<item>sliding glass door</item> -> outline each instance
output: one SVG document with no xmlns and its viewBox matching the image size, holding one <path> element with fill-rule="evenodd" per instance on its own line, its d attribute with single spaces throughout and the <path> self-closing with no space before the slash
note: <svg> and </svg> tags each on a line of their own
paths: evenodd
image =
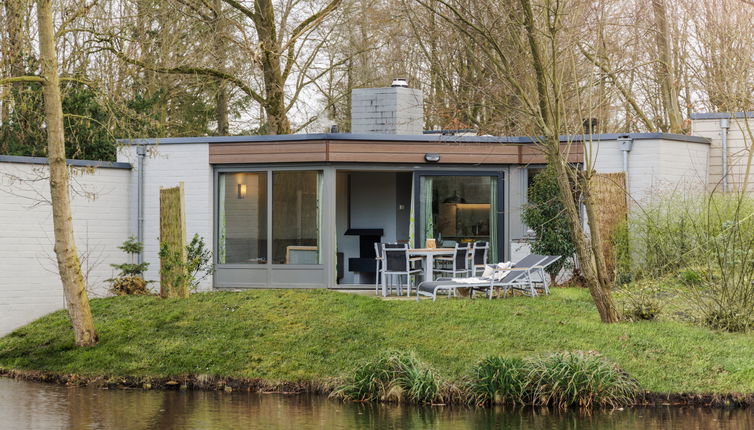
<svg viewBox="0 0 754 430">
<path fill-rule="evenodd" d="M 429 238 L 434 238 L 439 246 L 452 247 L 457 243 L 471 243 L 479 241 L 489 242 L 491 248 L 490 259 L 495 262 L 498 258 L 498 248 L 502 249 L 501 244 L 502 217 L 498 215 L 501 210 L 498 206 L 502 200 L 502 174 L 470 174 L 460 173 L 433 174 L 418 174 L 418 212 L 417 235 L 420 247 Z"/>
</svg>

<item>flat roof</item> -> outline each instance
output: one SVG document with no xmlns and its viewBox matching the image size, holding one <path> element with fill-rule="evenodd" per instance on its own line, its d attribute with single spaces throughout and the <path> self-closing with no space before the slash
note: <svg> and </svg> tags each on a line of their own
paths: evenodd
<svg viewBox="0 0 754 430">
<path fill-rule="evenodd" d="M 259 135 L 245 136 L 217 136 L 195 137 L 145 138 L 118 139 L 117 143 L 126 145 L 183 144 L 241 143 L 246 142 L 282 142 L 328 140 L 335 141 L 381 141 L 441 143 L 496 143 L 527 144 L 536 143 L 535 138 L 518 136 L 461 136 L 432 134 L 414 135 L 368 134 L 334 133 L 317 133 L 315 134 Z M 654 139 L 672 140 L 685 142 L 709 144 L 711 140 L 701 137 L 667 133 L 610 133 L 606 134 L 560 136 L 561 142 L 583 142 L 609 140 L 615 140 L 621 137 L 628 137 L 635 140 Z"/>
<path fill-rule="evenodd" d="M 706 113 L 691 113 L 691 120 L 717 119 L 743 118 L 745 117 L 750 118 L 754 118 L 754 112 L 751 111 L 747 112 L 728 112 Z"/>
<path fill-rule="evenodd" d="M 104 168 L 127 169 L 131 169 L 132 167 L 131 163 L 87 160 L 66 159 L 67 165 L 77 167 L 91 167 Z M 44 157 L 14 156 L 4 155 L 0 155 L 0 162 L 11 163 L 44 165 L 48 164 L 48 158 Z"/>
</svg>

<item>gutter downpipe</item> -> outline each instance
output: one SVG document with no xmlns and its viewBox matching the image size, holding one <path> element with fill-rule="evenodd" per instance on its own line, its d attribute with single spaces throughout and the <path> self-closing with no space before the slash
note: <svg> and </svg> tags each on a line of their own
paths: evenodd
<svg viewBox="0 0 754 430">
<path fill-rule="evenodd" d="M 144 170 L 146 151 L 146 146 L 143 144 L 138 144 L 136 148 L 138 157 L 137 164 L 138 173 L 137 180 L 137 239 L 139 243 L 144 244 Z M 144 258 L 143 247 L 142 250 L 137 257 L 137 264 L 140 264 L 144 262 Z"/>
<path fill-rule="evenodd" d="M 630 193 L 629 157 L 629 153 L 632 149 L 633 145 L 633 139 L 628 135 L 623 135 L 618 137 L 619 149 L 623 154 L 623 171 L 625 175 L 626 186 L 627 202 L 628 200 L 628 196 Z"/>
<path fill-rule="evenodd" d="M 721 118 L 720 121 L 721 134 L 722 168 L 722 189 L 725 194 L 728 190 L 728 132 L 730 127 L 729 118 Z"/>
</svg>

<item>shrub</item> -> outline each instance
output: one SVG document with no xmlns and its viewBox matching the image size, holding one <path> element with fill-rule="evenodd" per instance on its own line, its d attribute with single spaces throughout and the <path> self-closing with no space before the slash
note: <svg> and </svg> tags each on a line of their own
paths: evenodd
<svg viewBox="0 0 754 430">
<path fill-rule="evenodd" d="M 531 403 L 537 405 L 549 405 L 563 408 L 573 406 L 588 408 L 595 406 L 617 407 L 631 405 L 640 391 L 638 383 L 615 365 L 609 362 L 596 353 L 564 352 L 550 355 L 530 361 L 531 369 L 528 382 L 531 392 Z"/>
<path fill-rule="evenodd" d="M 742 317 L 754 307 L 754 198 L 744 194 L 723 194 L 714 193 L 665 197 L 655 202 L 631 217 L 628 229 L 631 248 L 630 270 L 634 278 L 658 278 L 676 271 L 680 272 L 679 278 L 689 294 L 691 303 L 698 307 L 704 324 L 711 327 L 731 331 L 745 330 L 753 324 Z"/>
<path fill-rule="evenodd" d="M 621 289 L 624 300 L 624 308 L 623 315 L 631 320 L 655 320 L 663 310 L 664 304 L 658 297 L 659 289 L 654 283 L 647 286 L 638 283 L 638 285 L 626 285 Z"/>
<path fill-rule="evenodd" d="M 135 263 L 136 256 L 143 251 L 143 244 L 137 240 L 135 236 L 131 236 L 118 248 L 125 252 L 129 257 L 129 262 L 121 264 L 111 264 L 111 266 L 119 270 L 118 275 L 114 278 L 108 279 L 111 285 L 110 291 L 116 295 L 146 295 L 150 293 L 147 287 L 149 283 L 143 279 L 143 273 L 148 269 L 149 263 L 144 262 L 140 263 Z"/>
<path fill-rule="evenodd" d="M 526 404 L 529 397 L 527 391 L 527 378 L 530 370 L 528 364 L 521 359 L 496 357 L 487 357 L 472 368 L 471 375 L 466 385 L 469 403 L 480 406 L 494 404 Z"/>
<path fill-rule="evenodd" d="M 124 276 L 115 278 L 109 280 L 111 284 L 110 291 L 116 295 L 149 295 L 152 293 L 147 289 L 148 283 L 140 276 Z"/>
<path fill-rule="evenodd" d="M 536 175 L 528 191 L 528 204 L 523 208 L 522 220 L 536 233 L 531 246 L 532 252 L 547 255 L 559 255 L 563 257 L 546 269 L 551 276 L 556 276 L 564 266 L 570 262 L 575 252 L 575 246 L 573 242 L 568 222 L 563 214 L 564 208 L 560 199 L 555 169 L 548 167 Z"/>
<path fill-rule="evenodd" d="M 193 291 L 197 290 L 200 282 L 214 272 L 213 255 L 211 251 L 206 246 L 203 238 L 195 233 L 192 240 L 186 247 L 186 253 L 187 257 L 186 266 L 186 272 L 188 275 L 188 282 L 189 288 Z"/>
<path fill-rule="evenodd" d="M 357 401 L 407 402 L 423 403 L 430 403 L 439 397 L 439 381 L 434 372 L 420 362 L 414 354 L 396 351 L 385 351 L 376 360 L 366 363 L 358 368 L 345 384 L 334 391 L 331 396 L 342 399 Z"/>
<path fill-rule="evenodd" d="M 721 330 L 732 332 L 744 332 L 754 328 L 754 318 L 751 314 L 751 310 L 738 306 L 734 306 L 723 309 L 720 307 L 713 307 L 704 314 L 703 319 L 704 324 L 711 328 Z"/>
</svg>

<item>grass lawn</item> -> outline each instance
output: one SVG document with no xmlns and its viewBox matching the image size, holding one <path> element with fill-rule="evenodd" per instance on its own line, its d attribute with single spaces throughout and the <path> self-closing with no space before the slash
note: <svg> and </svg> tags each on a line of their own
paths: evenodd
<svg viewBox="0 0 754 430">
<path fill-rule="evenodd" d="M 259 378 L 270 381 L 316 381 L 345 375 L 362 362 L 389 348 L 415 351 L 418 357 L 431 365 L 444 379 L 460 379 L 476 361 L 490 355 L 518 357 L 568 350 L 598 351 L 636 378 L 646 391 L 669 393 L 754 393 L 754 335 L 722 333 L 676 321 L 601 324 L 586 289 L 556 288 L 551 296 L 533 299 L 524 297 L 501 300 L 446 299 L 414 301 L 385 300 L 324 290 L 261 290 L 238 293 L 217 292 L 193 295 L 186 300 L 164 300 L 154 297 L 133 296 L 91 300 L 100 343 L 94 348 L 75 348 L 66 313 L 62 310 L 44 317 L 0 339 L 0 368 L 87 375 L 164 377 L 202 374 L 240 378 Z"/>
</svg>

